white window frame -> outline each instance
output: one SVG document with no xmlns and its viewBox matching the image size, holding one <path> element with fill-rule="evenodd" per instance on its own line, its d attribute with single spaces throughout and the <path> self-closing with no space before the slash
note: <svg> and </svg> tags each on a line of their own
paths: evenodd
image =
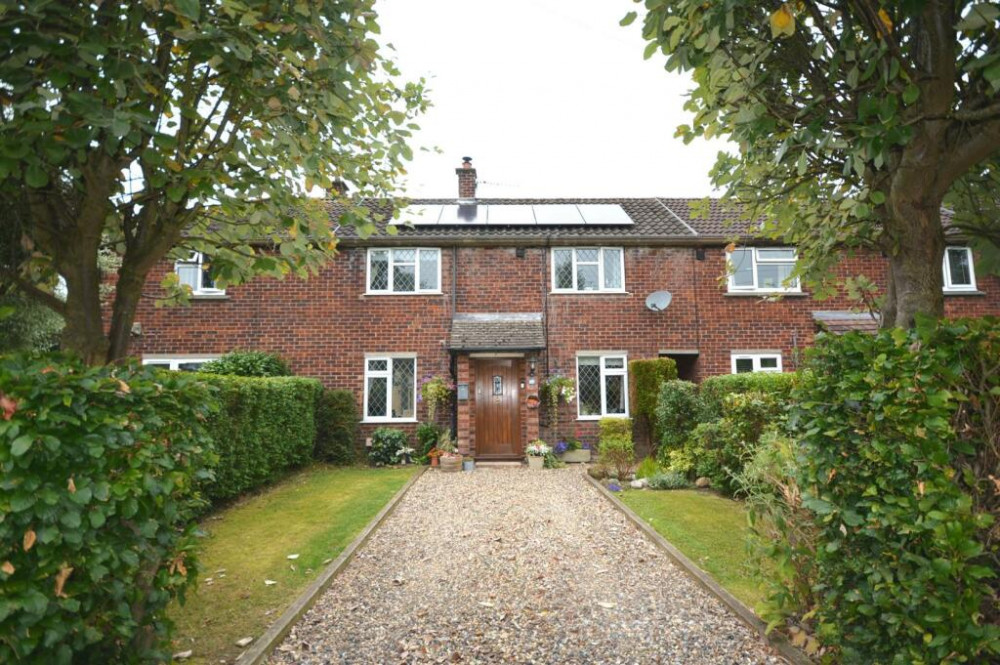
<svg viewBox="0 0 1000 665">
<path fill-rule="evenodd" d="M 441 294 L 442 276 L 442 253 L 440 248 L 426 247 L 377 247 L 368 249 L 366 255 L 365 292 L 369 295 L 418 295 Z M 410 250 L 415 252 L 414 267 L 414 291 L 395 291 L 393 286 L 395 265 L 393 258 L 393 251 Z M 434 251 L 437 256 L 437 289 L 420 289 L 420 253 Z M 371 275 L 372 257 L 374 252 L 388 252 L 388 279 L 386 289 L 376 290 L 371 289 Z"/>
<path fill-rule="evenodd" d="M 798 258 L 797 250 L 793 247 L 782 246 L 764 247 L 751 247 L 743 246 L 734 248 L 738 250 L 751 250 L 751 271 L 753 279 L 753 286 L 736 286 L 735 281 L 735 273 L 732 261 L 732 251 L 726 251 L 727 280 L 728 292 L 733 293 L 801 293 L 801 281 L 798 277 L 794 277 L 794 284 L 787 286 L 775 288 L 759 288 L 758 269 L 758 264 L 783 264 L 788 263 L 789 259 L 760 259 L 757 253 L 761 250 L 790 250 L 794 252 L 794 260 L 797 264 Z"/>
<path fill-rule="evenodd" d="M 148 354 L 142 356 L 142 365 L 160 365 L 167 364 L 170 371 L 179 371 L 181 364 L 196 362 L 205 363 L 220 358 L 221 354 L 191 355 L 172 355 Z"/>
<path fill-rule="evenodd" d="M 750 359 L 753 363 L 753 368 L 751 373 L 779 373 L 783 372 L 783 363 L 781 351 L 757 351 L 753 352 L 731 352 L 731 374 L 737 374 L 737 360 L 746 359 Z M 764 358 L 777 358 L 777 367 L 773 368 L 761 368 L 761 360 Z"/>
<path fill-rule="evenodd" d="M 197 251 L 192 251 L 188 260 L 181 260 L 175 261 L 174 268 L 174 273 L 179 275 L 178 270 L 180 266 L 188 266 L 195 265 L 198 267 L 197 276 L 197 287 L 192 289 L 192 295 L 196 296 L 209 295 L 216 296 L 225 294 L 225 289 L 221 289 L 216 287 L 207 287 L 203 286 L 204 274 L 204 253 Z"/>
<path fill-rule="evenodd" d="M 365 355 L 364 362 L 363 407 L 362 423 L 410 423 L 417 422 L 417 392 L 419 388 L 417 377 L 417 355 L 413 353 L 374 353 Z M 414 384 L 412 410 L 414 415 L 408 418 L 395 418 L 391 415 L 393 411 L 392 406 L 393 361 L 397 359 L 411 359 L 414 364 Z M 386 416 L 369 416 L 368 406 L 369 398 L 369 378 L 387 378 Z M 373 360 L 387 360 L 387 370 L 369 371 L 369 363 Z"/>
<path fill-rule="evenodd" d="M 626 352 L 595 351 L 586 352 L 582 351 L 576 354 L 576 388 L 577 420 L 599 420 L 603 418 L 628 418 L 630 413 L 628 366 L 628 356 Z M 580 386 L 580 359 L 584 357 L 598 357 L 600 370 L 600 392 L 601 414 L 585 415 L 581 413 Z M 625 406 L 625 412 L 621 414 L 607 414 L 606 391 L 606 384 L 605 377 L 619 375 L 623 377 L 623 383 Z M 622 368 L 606 368 L 606 361 L 611 358 L 622 358 Z"/>
<path fill-rule="evenodd" d="M 946 292 L 974 292 L 978 291 L 976 280 L 974 263 L 971 248 L 964 246 L 946 246 L 942 264 L 943 278 L 943 290 Z M 950 258 L 950 252 L 956 250 L 964 250 L 968 260 L 970 279 L 970 284 L 960 284 L 956 285 L 951 283 Z"/>
<path fill-rule="evenodd" d="M 551 285 L 552 293 L 569 294 L 579 294 L 626 293 L 625 263 L 624 259 L 625 253 L 623 247 L 552 247 L 550 251 L 550 261 Z M 578 272 L 577 268 L 578 262 L 577 253 L 582 250 L 599 250 L 597 263 L 599 288 L 595 290 L 577 290 Z M 558 288 L 556 280 L 556 269 L 555 254 L 557 250 L 571 251 L 573 288 Z M 617 251 L 619 255 L 621 282 L 621 287 L 612 289 L 605 288 L 605 251 Z"/>
</svg>

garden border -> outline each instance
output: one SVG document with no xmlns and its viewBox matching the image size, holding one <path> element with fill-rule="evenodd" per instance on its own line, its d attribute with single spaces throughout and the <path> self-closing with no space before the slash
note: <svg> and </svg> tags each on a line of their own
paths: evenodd
<svg viewBox="0 0 1000 665">
<path fill-rule="evenodd" d="M 402 498 L 430 467 L 425 467 L 420 471 L 415 473 L 368 524 L 363 530 L 341 553 L 337 558 L 326 567 L 317 579 L 298 596 L 286 610 L 263 634 L 254 644 L 235 661 L 235 665 L 259 665 L 265 662 L 271 653 L 288 634 L 291 628 L 328 588 L 332 582 L 353 558 L 354 554 L 365 544 L 372 534 L 394 510 Z"/>
<path fill-rule="evenodd" d="M 588 474 L 584 473 L 584 478 L 588 481 L 616 508 L 621 512 L 651 540 L 671 558 L 681 569 L 703 588 L 723 602 L 736 616 L 757 633 L 785 658 L 794 665 L 813 665 L 814 661 L 779 634 L 767 634 L 765 622 L 748 607 L 718 584 L 709 574 L 704 571 L 654 529 L 611 492 Z"/>
</svg>

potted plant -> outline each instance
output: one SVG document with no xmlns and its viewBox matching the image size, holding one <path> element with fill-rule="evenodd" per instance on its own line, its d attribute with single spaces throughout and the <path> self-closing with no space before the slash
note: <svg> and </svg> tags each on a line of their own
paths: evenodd
<svg viewBox="0 0 1000 665">
<path fill-rule="evenodd" d="M 427 453 L 427 458 L 430 462 L 431 467 L 439 467 L 439 459 L 443 453 L 440 449 L 435 446 Z"/>
<path fill-rule="evenodd" d="M 439 409 L 448 405 L 454 390 L 454 385 L 446 378 L 439 376 L 425 378 L 421 383 L 420 394 L 421 400 L 426 403 L 428 420 L 433 423 L 436 419 L 437 414 Z"/>
<path fill-rule="evenodd" d="M 440 437 L 437 448 L 442 452 L 439 457 L 440 463 L 440 468 L 442 472 L 457 472 L 461 470 L 463 458 L 461 454 L 456 451 L 456 447 L 454 442 L 451 438 L 450 432 L 445 431 Z"/>
<path fill-rule="evenodd" d="M 406 445 L 402 445 L 394 454 L 399 464 L 407 465 L 411 463 L 411 457 L 415 451 L 415 449 Z"/>
<path fill-rule="evenodd" d="M 526 453 L 529 469 L 536 470 L 542 470 L 544 466 L 545 456 L 551 452 L 551 448 L 540 439 L 536 439 L 529 444 L 526 448 Z"/>
<path fill-rule="evenodd" d="M 560 404 L 569 404 L 576 398 L 575 383 L 573 379 L 556 375 L 551 377 L 540 386 L 540 397 L 544 401 L 547 414 L 549 419 L 550 433 L 558 438 L 559 422 L 559 412 Z"/>
<path fill-rule="evenodd" d="M 589 463 L 591 460 L 591 449 L 589 443 L 582 443 L 577 439 L 571 437 L 557 443 L 554 450 L 556 454 L 560 456 L 563 462 L 570 463 Z"/>
</svg>

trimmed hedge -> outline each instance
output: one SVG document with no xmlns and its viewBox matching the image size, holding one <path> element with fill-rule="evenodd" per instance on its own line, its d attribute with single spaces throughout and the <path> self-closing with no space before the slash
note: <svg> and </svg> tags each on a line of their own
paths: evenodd
<svg viewBox="0 0 1000 665">
<path fill-rule="evenodd" d="M 796 415 L 802 464 L 798 485 L 805 491 L 803 504 L 814 513 L 819 532 L 815 587 L 821 595 L 815 614 L 821 640 L 840 649 L 839 662 L 919 663 L 1000 662 L 1000 611 L 996 599 L 1000 589 L 1000 532 L 996 525 L 1000 494 L 996 484 L 1000 423 L 1000 318 L 924 324 L 916 330 L 893 329 L 874 336 L 851 334 L 836 338 L 822 335 L 810 355 L 811 374 L 797 394 Z"/>
<path fill-rule="evenodd" d="M 655 358 L 634 360 L 630 361 L 628 369 L 630 378 L 631 400 L 632 411 L 634 415 L 644 420 L 649 429 L 651 440 L 654 450 L 659 443 L 661 436 L 656 415 L 657 404 L 661 386 L 665 381 L 677 380 L 677 370 L 675 361 L 670 358 Z"/>
<path fill-rule="evenodd" d="M 191 374 L 160 371 L 134 363 L 92 368 L 65 356 L 6 356 L 0 362 L 0 663 L 148 663 L 170 661 L 166 605 L 194 582 L 198 574 L 194 514 L 205 505 L 197 488 L 211 479 L 208 466 L 215 461 L 203 423 L 212 402 L 204 384 Z"/>
<path fill-rule="evenodd" d="M 688 381 L 672 380 L 663 383 L 660 387 L 656 410 L 657 429 L 660 433 L 658 456 L 662 459 L 667 451 L 681 448 L 698 422 L 698 417 L 700 412 L 697 385 Z"/>
<path fill-rule="evenodd" d="M 699 386 L 700 415 L 699 419 L 703 422 L 719 419 L 723 414 L 723 403 L 726 396 L 751 392 L 765 393 L 771 395 L 781 402 L 788 402 L 793 388 L 798 378 L 798 373 L 782 373 L 756 372 L 715 376 L 704 379 Z"/>
<path fill-rule="evenodd" d="M 214 388 L 219 406 L 209 417 L 207 425 L 219 458 L 214 482 L 205 486 L 206 494 L 214 501 L 230 499 L 279 479 L 285 472 L 310 460 L 315 446 L 317 429 L 315 419 L 316 401 L 322 390 L 321 384 L 313 379 L 294 377 L 261 378 L 200 374 L 199 378 Z"/>
<path fill-rule="evenodd" d="M 202 364 L 198 371 L 205 373 L 223 375 L 251 377 L 267 377 L 290 376 L 292 372 L 286 362 L 277 354 L 259 351 L 233 351 L 211 361 Z"/>
<path fill-rule="evenodd" d="M 347 390 L 323 390 L 318 397 L 316 404 L 316 438 L 313 456 L 317 460 L 339 465 L 350 465 L 356 461 L 356 448 L 359 435 L 359 422 L 360 418 L 354 393 Z"/>
</svg>

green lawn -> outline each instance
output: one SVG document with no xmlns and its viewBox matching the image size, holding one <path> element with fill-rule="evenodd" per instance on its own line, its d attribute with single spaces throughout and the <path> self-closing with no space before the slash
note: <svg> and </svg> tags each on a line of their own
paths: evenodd
<svg viewBox="0 0 1000 665">
<path fill-rule="evenodd" d="M 766 595 L 751 576 L 752 566 L 745 545 L 748 532 L 746 513 L 741 503 L 706 492 L 690 490 L 655 491 L 647 490 L 630 490 L 618 495 L 628 506 L 665 538 L 731 593 L 759 613 L 759 607 Z"/>
<path fill-rule="evenodd" d="M 233 643 L 244 637 L 259 637 L 326 565 L 342 551 L 419 468 L 390 469 L 340 468 L 318 466 L 303 470 L 270 489 L 206 518 L 201 527 L 208 534 L 200 558 L 202 571 L 198 587 L 183 607 L 175 603 L 168 612 L 176 623 L 174 652 L 193 649 L 192 663 L 232 662 L 242 650 Z M 275 585 L 265 585 L 265 580 L 275 580 Z M 294 561 L 287 557 L 296 554 Z"/>
</svg>

